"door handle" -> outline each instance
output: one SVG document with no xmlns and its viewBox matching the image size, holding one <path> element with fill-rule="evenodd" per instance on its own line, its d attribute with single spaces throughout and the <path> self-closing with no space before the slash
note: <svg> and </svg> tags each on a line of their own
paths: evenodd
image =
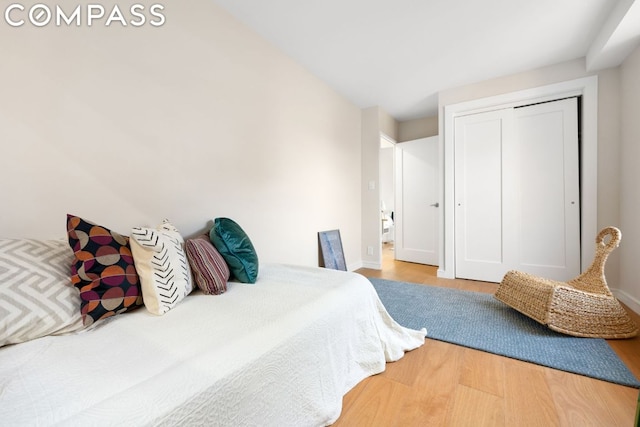
<svg viewBox="0 0 640 427">
<path fill-rule="evenodd" d="M 439 207 L 439 203 L 437 202 L 435 203 L 430 205 L 431 207 L 435 207 L 437 208 Z"/>
</svg>

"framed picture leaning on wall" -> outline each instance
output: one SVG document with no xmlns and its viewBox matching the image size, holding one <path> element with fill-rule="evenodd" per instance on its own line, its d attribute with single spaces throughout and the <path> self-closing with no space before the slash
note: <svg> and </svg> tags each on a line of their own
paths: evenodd
<svg viewBox="0 0 640 427">
<path fill-rule="evenodd" d="M 321 255 L 321 267 L 338 270 L 347 271 L 341 240 L 340 231 L 338 230 L 330 230 L 328 231 L 322 231 L 318 233 L 318 238 Z"/>
</svg>

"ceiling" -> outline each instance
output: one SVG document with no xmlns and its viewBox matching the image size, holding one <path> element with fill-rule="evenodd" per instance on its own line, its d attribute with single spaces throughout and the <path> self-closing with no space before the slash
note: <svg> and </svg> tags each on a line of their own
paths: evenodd
<svg viewBox="0 0 640 427">
<path fill-rule="evenodd" d="M 399 121 L 436 115 L 439 91 L 587 56 L 587 65 L 597 69 L 618 65 L 640 41 L 639 0 L 317 0 L 212 0 L 361 108 L 379 106 Z"/>
</svg>

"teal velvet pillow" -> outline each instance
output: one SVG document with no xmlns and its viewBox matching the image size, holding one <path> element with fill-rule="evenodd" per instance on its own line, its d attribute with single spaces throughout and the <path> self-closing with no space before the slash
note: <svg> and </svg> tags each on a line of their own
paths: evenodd
<svg viewBox="0 0 640 427">
<path fill-rule="evenodd" d="M 249 238 L 242 228 L 235 222 L 228 218 L 215 218 L 214 225 L 210 231 L 209 236 L 211 241 L 228 265 L 232 275 L 239 281 L 245 283 L 255 283 L 257 279 L 259 267 L 258 257 L 253 245 Z"/>
</svg>

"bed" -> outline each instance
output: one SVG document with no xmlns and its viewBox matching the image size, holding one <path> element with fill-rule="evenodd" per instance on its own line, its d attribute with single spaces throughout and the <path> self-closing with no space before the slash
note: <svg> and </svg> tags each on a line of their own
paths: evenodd
<svg viewBox="0 0 640 427">
<path fill-rule="evenodd" d="M 405 352 L 423 345 L 426 332 L 403 328 L 388 315 L 370 282 L 360 274 L 309 267 L 270 264 L 262 266 L 256 284 L 229 282 L 227 292 L 214 297 L 195 290 L 177 306 L 162 316 L 156 316 L 142 308 L 102 321 L 90 330 L 59 336 L 48 336 L 0 348 L 0 419 L 3 425 L 71 426 L 107 425 L 310 426 L 331 425 L 340 415 L 343 395 L 364 378 L 384 371 L 386 362 L 397 361 Z"/>
</svg>

